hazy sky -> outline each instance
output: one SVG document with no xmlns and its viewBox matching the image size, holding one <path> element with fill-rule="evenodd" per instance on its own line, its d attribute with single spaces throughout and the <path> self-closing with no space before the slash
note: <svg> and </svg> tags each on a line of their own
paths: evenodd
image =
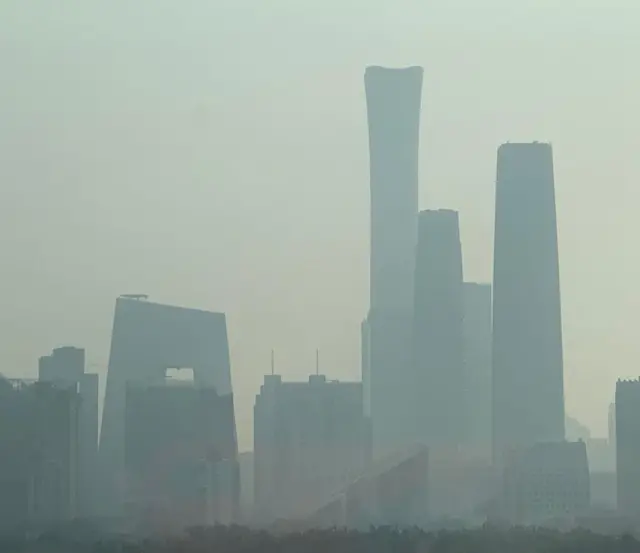
<svg viewBox="0 0 640 553">
<path fill-rule="evenodd" d="M 617 376 L 639 376 L 640 263 L 638 259 L 640 157 L 637 152 L 640 123 L 640 4 L 633 0 L 241 0 L 1 0 L 0 5 L 0 283 L 0 367 L 11 376 L 35 374 L 37 357 L 62 344 L 85 346 L 92 369 L 105 371 L 115 297 L 121 293 L 148 293 L 153 300 L 227 312 L 241 447 L 252 444 L 252 403 L 274 347 L 277 368 L 286 378 L 301 378 L 313 370 L 318 346 L 322 372 L 341 379 L 359 378 L 359 324 L 368 307 L 368 154 L 363 75 L 366 64 L 425 66 L 421 154 L 421 206 L 460 209 L 466 279 L 490 280 L 496 148 L 506 140 L 550 140 L 554 147 L 561 264 L 567 409 L 601 434 Z"/>
</svg>

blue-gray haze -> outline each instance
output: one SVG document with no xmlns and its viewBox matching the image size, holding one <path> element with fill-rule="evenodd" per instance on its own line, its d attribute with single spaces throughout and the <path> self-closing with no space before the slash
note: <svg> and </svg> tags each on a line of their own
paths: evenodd
<svg viewBox="0 0 640 553">
<path fill-rule="evenodd" d="M 303 2 L 291 0 L 182 0 L 29 2 L 0 1 L 0 253 L 2 264 L 0 295 L 0 370 L 11 375 L 35 375 L 37 357 L 64 343 L 87 347 L 89 370 L 105 371 L 115 297 L 121 293 L 149 293 L 154 300 L 227 312 L 240 441 L 246 449 L 251 441 L 251 406 L 273 347 L 279 372 L 300 379 L 314 370 L 314 349 L 320 347 L 322 371 L 336 377 L 358 377 L 360 352 L 359 325 L 368 308 L 369 187 L 366 114 L 362 74 L 366 65 L 425 66 L 420 164 L 421 208 L 445 207 L 460 210 L 466 280 L 490 281 L 496 147 L 505 140 L 551 140 L 554 149 L 562 297 L 567 410 L 603 435 L 615 377 L 635 375 L 640 345 L 636 338 L 638 264 L 635 260 L 640 159 L 635 155 L 640 116 L 640 73 L 637 67 L 639 4 L 633 0 L 584 0 L 578 9 L 570 0 L 394 0 Z"/>
</svg>

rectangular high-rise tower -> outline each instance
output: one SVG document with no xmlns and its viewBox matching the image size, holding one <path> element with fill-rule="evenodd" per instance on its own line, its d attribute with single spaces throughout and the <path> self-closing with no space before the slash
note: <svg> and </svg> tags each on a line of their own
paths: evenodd
<svg viewBox="0 0 640 553">
<path fill-rule="evenodd" d="M 361 382 L 340 382 L 327 380 L 325 376 L 316 374 L 309 377 L 308 382 L 283 382 L 280 375 L 267 375 L 256 399 L 254 410 L 254 491 L 256 523 L 268 523 L 280 518 L 291 519 L 312 512 L 364 471 L 369 459 L 369 423 L 363 412 L 363 388 Z"/>
<path fill-rule="evenodd" d="M 615 421 L 616 463 L 617 493 L 617 506 L 620 514 L 637 519 L 640 515 L 640 379 L 618 381 L 616 385 L 615 402 Z"/>
<path fill-rule="evenodd" d="M 369 132 L 371 207 L 370 294 L 370 310 L 368 318 L 370 395 L 370 402 L 373 431 L 374 455 L 381 456 L 409 443 L 411 380 L 411 360 L 410 353 L 415 249 L 417 238 L 418 188 L 418 151 L 423 70 L 419 67 L 396 69 L 368 67 L 365 74 L 365 84 Z"/>
<path fill-rule="evenodd" d="M 465 443 L 467 431 L 466 400 L 466 384 L 464 370 L 463 300 L 463 271 L 458 212 L 450 210 L 425 210 L 419 214 L 419 234 L 416 258 L 413 339 L 413 354 L 415 378 L 416 439 L 428 446 L 457 446 Z"/>
<path fill-rule="evenodd" d="M 552 149 L 550 143 L 505 143 L 498 149 L 495 218 L 492 360 L 493 366 L 493 429 L 494 461 L 499 462 L 507 450 L 547 442 L 563 441 L 564 437 L 564 410 L 563 365 L 559 270 Z"/>
</svg>

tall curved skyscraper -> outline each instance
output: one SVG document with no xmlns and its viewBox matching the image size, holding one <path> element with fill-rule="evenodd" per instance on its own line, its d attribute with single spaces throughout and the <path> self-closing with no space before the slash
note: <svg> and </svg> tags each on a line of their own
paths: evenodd
<svg viewBox="0 0 640 553">
<path fill-rule="evenodd" d="M 493 427 L 494 461 L 499 462 L 504 453 L 514 448 L 525 447 L 541 442 L 560 441 L 564 439 L 564 407 L 563 362 L 559 270 L 552 149 L 550 143 L 505 143 L 498 149 L 495 218 L 493 321 Z"/>
<path fill-rule="evenodd" d="M 368 318 L 368 367 L 364 367 L 368 376 L 373 436 L 373 452 L 376 457 L 410 444 L 411 409 L 411 334 L 413 303 L 413 282 L 417 236 L 418 190 L 418 154 L 423 70 L 419 67 L 396 69 L 368 67 L 365 73 L 365 84 L 369 132 L 371 206 L 370 295 L 370 310 Z"/>
</svg>

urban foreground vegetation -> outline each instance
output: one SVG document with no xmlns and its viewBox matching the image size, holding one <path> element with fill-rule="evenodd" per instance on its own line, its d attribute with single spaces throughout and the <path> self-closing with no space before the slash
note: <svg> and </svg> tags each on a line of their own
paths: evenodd
<svg viewBox="0 0 640 553">
<path fill-rule="evenodd" d="M 453 531 L 428 533 L 418 530 L 401 530 L 379 528 L 366 532 L 339 530 L 320 530 L 301 532 L 273 533 L 233 527 L 232 528 L 194 529 L 179 537 L 163 538 L 99 537 L 91 532 L 64 531 L 52 532 L 29 538 L 6 538 L 0 543 L 1 553 L 74 553 L 79 552 L 122 553 L 631 553 L 640 552 L 640 541 L 630 535 L 606 536 L 580 530 L 565 533 L 542 529 L 518 529 L 500 530 L 488 527 L 476 530 Z"/>
</svg>

